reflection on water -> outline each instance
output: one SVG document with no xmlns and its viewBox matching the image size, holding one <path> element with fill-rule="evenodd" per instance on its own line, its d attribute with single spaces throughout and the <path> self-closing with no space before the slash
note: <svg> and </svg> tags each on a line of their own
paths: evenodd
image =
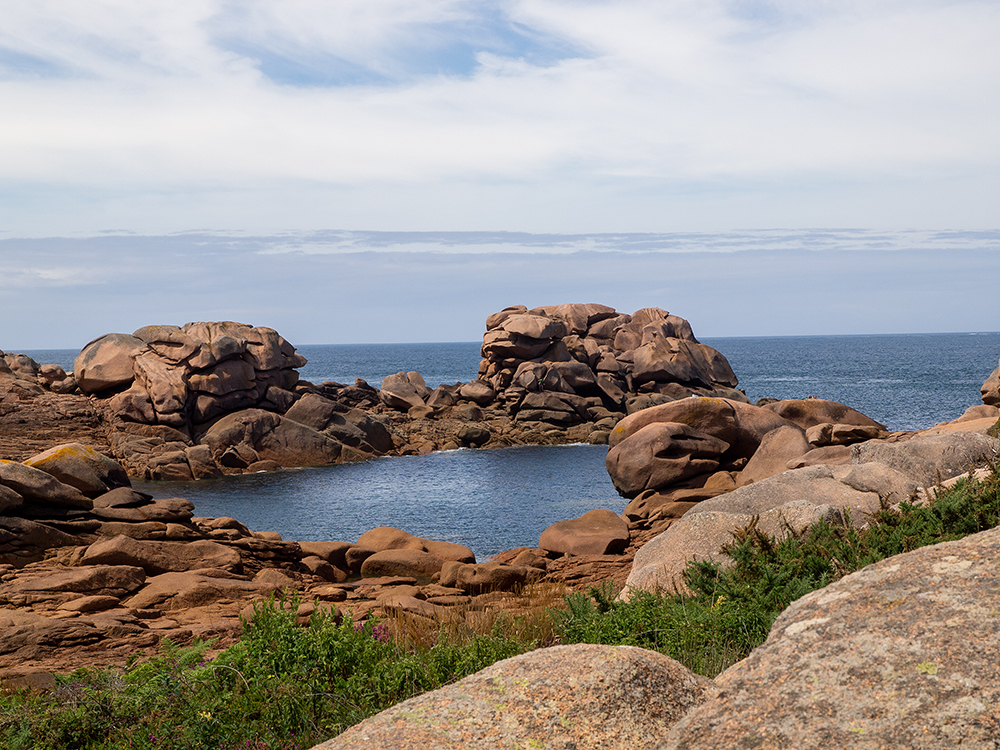
<svg viewBox="0 0 1000 750">
<path fill-rule="evenodd" d="M 255 530 L 280 532 L 285 539 L 304 541 L 331 540 L 354 541 L 366 530 L 382 525 L 401 528 L 417 536 L 460 543 L 471 547 L 479 559 L 519 546 L 535 546 L 542 531 L 553 522 L 573 518 L 595 508 L 608 508 L 621 513 L 626 502 L 613 488 L 604 465 L 606 446 L 575 445 L 571 446 L 528 446 L 495 450 L 458 450 L 419 456 L 384 458 L 361 463 L 187 482 L 135 482 L 136 488 L 160 497 L 183 496 L 195 503 L 195 515 L 214 517 L 233 516 Z"/>
</svg>

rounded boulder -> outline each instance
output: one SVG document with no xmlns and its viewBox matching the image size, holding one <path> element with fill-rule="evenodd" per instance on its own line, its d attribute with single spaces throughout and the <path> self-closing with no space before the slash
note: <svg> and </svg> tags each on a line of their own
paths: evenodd
<svg viewBox="0 0 1000 750">
<path fill-rule="evenodd" d="M 542 532 L 538 546 L 546 551 L 572 555 L 593 555 L 620 554 L 626 547 L 630 539 L 628 524 L 619 516 L 612 511 L 605 509 L 596 509 L 588 512 L 578 518 L 556 522 Z"/>
</svg>

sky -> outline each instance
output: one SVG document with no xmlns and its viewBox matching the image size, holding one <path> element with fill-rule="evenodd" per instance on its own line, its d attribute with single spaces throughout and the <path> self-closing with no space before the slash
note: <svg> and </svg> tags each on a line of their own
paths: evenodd
<svg viewBox="0 0 1000 750">
<path fill-rule="evenodd" d="M 657 305 L 689 319 L 700 336 L 1000 330 L 994 280 L 1000 277 L 1000 3 L 956 0 L 573 0 L 405 0 L 4 0 L 0 5 L 0 349 L 76 348 L 107 331 L 128 332 L 145 324 L 230 319 L 276 328 L 295 344 L 478 340 L 487 314 L 513 303 L 603 302 L 624 311 Z"/>
</svg>

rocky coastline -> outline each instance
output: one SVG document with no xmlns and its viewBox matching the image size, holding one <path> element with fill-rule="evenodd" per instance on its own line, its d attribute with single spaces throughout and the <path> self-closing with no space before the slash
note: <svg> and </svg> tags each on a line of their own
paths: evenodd
<svg viewBox="0 0 1000 750">
<path fill-rule="evenodd" d="M 448 612 L 468 616 L 492 608 L 519 611 L 518 591 L 535 584 L 557 584 L 568 590 L 610 580 L 623 590 L 684 587 L 679 574 L 692 557 L 727 563 L 722 549 L 736 530 L 752 524 L 771 535 L 795 533 L 817 522 L 862 524 L 867 511 L 925 497 L 936 486 L 995 461 L 1000 453 L 1000 366 L 981 387 L 981 402 L 955 421 L 917 432 L 895 433 L 846 405 L 815 399 L 749 403 L 723 354 L 699 343 L 685 320 L 651 307 L 626 316 L 602 305 L 561 305 L 539 308 L 512 307 L 488 317 L 478 380 L 430 389 L 416 372 L 400 372 L 380 384 L 306 383 L 297 377 L 303 358 L 276 331 L 227 322 L 145 327 L 131 335 L 107 334 L 83 347 L 71 374 L 20 355 L 0 355 L 0 600 L 0 679 L 8 685 L 48 685 L 52 674 L 86 664 L 121 664 L 134 653 L 153 650 L 162 639 L 218 638 L 221 647 L 235 639 L 253 601 L 286 590 L 300 593 L 302 621 L 317 607 L 351 612 L 356 621 L 374 613 L 436 620 Z M 298 542 L 248 528 L 234 518 L 201 519 L 184 499 L 155 500 L 132 489 L 129 476 L 180 480 L 452 449 L 584 441 L 609 445 L 607 468 L 615 486 L 630 502 L 621 516 L 601 509 L 552 525 L 533 546 L 520 547 L 482 563 L 466 548 L 378 526 L 354 541 Z M 690 707 L 721 700 L 718 685 L 702 684 L 676 717 L 702 715 Z M 329 747 L 353 746 L 348 737 Z"/>
</svg>

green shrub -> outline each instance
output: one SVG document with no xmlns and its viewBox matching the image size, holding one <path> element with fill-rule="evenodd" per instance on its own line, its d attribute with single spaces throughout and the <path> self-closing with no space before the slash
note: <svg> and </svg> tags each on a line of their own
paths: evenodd
<svg viewBox="0 0 1000 750">
<path fill-rule="evenodd" d="M 948 541 L 1000 525 L 1000 475 L 995 471 L 983 482 L 964 480 L 938 495 L 929 506 L 903 504 L 898 512 L 885 509 L 873 515 L 865 529 L 818 524 L 799 536 L 791 536 L 779 542 L 758 532 L 754 522 L 737 534 L 727 551 L 734 565 L 724 569 L 711 562 L 693 562 L 684 573 L 690 595 L 632 591 L 629 602 L 615 600 L 615 592 L 605 587 L 567 596 L 565 610 L 554 612 L 562 642 L 620 643 L 645 647 L 670 655 L 696 672 L 712 678 L 765 640 L 774 620 L 791 602 L 873 562 L 931 544 Z"/>
<path fill-rule="evenodd" d="M 473 635 L 460 644 L 440 639 L 428 649 L 407 646 L 392 639 L 387 623 L 372 621 L 357 625 L 348 617 L 340 623 L 318 610 L 307 629 L 295 624 L 296 599 L 288 606 L 273 600 L 258 606 L 241 640 L 211 660 L 204 658 L 210 644 L 199 643 L 183 648 L 165 641 L 156 657 L 120 670 L 81 669 L 60 680 L 56 689 L 46 694 L 18 693 L 0 698 L 0 736 L 8 748 L 50 750 L 132 748 L 140 749 L 291 750 L 308 747 L 401 700 L 459 679 L 499 660 L 534 648 L 536 644 L 507 638 L 499 621 L 490 634 Z"/>
</svg>

